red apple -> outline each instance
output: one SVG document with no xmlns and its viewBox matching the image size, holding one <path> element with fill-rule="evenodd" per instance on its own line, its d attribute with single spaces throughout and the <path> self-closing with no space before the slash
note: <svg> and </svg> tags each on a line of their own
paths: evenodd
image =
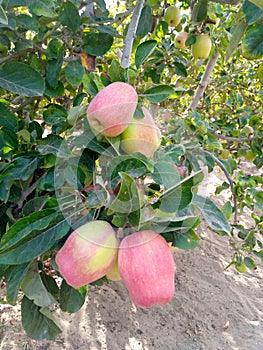
<svg viewBox="0 0 263 350">
<path fill-rule="evenodd" d="M 120 135 L 126 128 L 132 119 L 137 105 L 138 96 L 134 88 L 129 84 L 122 82 L 114 82 L 101 90 L 93 99 L 89 105 L 87 111 L 87 118 L 92 129 L 96 132 L 105 136 L 112 137 Z"/>
<path fill-rule="evenodd" d="M 143 230 L 127 236 L 121 241 L 118 257 L 118 264 L 120 275 L 129 292 L 131 298 L 135 305 L 144 308 L 149 308 L 156 304 L 165 304 L 170 301 L 174 294 L 175 287 L 174 283 L 175 273 L 175 266 L 173 256 L 168 244 L 162 236 L 151 230 Z"/>
<path fill-rule="evenodd" d="M 112 268 L 117 258 L 119 242 L 111 225 L 107 222 L 100 220 L 92 221 L 80 227 L 70 234 L 64 245 L 58 252 L 55 259 L 62 277 L 66 280 L 67 284 L 76 288 L 80 287 L 97 280 L 106 275 Z"/>
<path fill-rule="evenodd" d="M 185 42 L 186 42 L 188 35 L 186 32 L 179 32 L 175 38 L 175 47 L 179 49 L 185 50 L 186 48 Z"/>
</svg>

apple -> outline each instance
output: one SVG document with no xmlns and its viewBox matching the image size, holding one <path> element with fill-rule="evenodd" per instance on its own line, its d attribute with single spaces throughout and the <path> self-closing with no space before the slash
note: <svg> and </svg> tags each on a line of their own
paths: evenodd
<svg viewBox="0 0 263 350">
<path fill-rule="evenodd" d="M 120 244 L 118 259 L 118 265 L 121 278 L 129 292 L 131 298 L 135 305 L 142 308 L 148 308 L 158 304 L 165 304 L 169 302 L 174 295 L 175 287 L 175 267 L 173 255 L 165 239 L 159 234 L 151 230 L 144 230 L 136 232 L 124 237 Z"/>
<path fill-rule="evenodd" d="M 59 272 L 69 285 L 75 288 L 78 288 L 101 278 L 107 274 L 112 268 L 116 261 L 118 252 L 119 242 L 112 227 L 108 222 L 101 220 L 97 220 L 86 223 L 72 232 L 61 249 L 57 252 L 55 259 L 59 268 Z"/>
<path fill-rule="evenodd" d="M 101 90 L 92 100 L 87 109 L 87 118 L 92 129 L 96 132 L 105 136 L 112 137 L 120 135 L 126 128 L 132 119 L 137 105 L 138 96 L 134 88 L 129 84 L 122 82 L 114 82 Z"/>
<path fill-rule="evenodd" d="M 175 38 L 175 47 L 179 49 L 185 50 L 187 48 L 185 44 L 186 40 L 187 40 L 188 34 L 185 32 L 179 32 Z"/>
<path fill-rule="evenodd" d="M 154 153 L 158 148 L 160 144 L 161 140 L 161 134 L 159 129 L 156 125 L 148 109 L 144 107 L 142 108 L 144 117 L 140 119 L 134 117 L 131 122 L 121 135 L 120 138 L 120 146 L 123 151 L 130 155 L 136 152 L 139 152 L 143 154 L 147 157 L 152 157 Z"/>
<path fill-rule="evenodd" d="M 175 27 L 180 23 L 181 19 L 181 12 L 179 8 L 175 6 L 169 6 L 165 11 L 164 16 L 164 20 L 167 22 L 169 26 L 174 27 Z"/>
<path fill-rule="evenodd" d="M 192 46 L 192 54 L 195 59 L 206 59 L 209 55 L 211 50 L 212 44 L 212 42 L 210 36 L 207 34 L 201 34 L 196 36 L 196 41 Z"/>
<path fill-rule="evenodd" d="M 106 275 L 107 278 L 112 281 L 117 281 L 121 280 L 121 278 L 118 267 L 118 260 L 117 258 L 112 268 L 111 269 Z"/>
</svg>

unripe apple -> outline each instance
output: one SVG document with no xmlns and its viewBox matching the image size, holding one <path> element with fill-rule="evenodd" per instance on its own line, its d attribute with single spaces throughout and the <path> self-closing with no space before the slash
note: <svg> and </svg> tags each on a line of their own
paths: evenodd
<svg viewBox="0 0 263 350">
<path fill-rule="evenodd" d="M 147 157 L 152 157 L 154 153 L 158 148 L 160 144 L 161 140 L 161 134 L 159 129 L 156 125 L 149 111 L 144 107 L 142 108 L 144 115 L 144 117 L 140 119 L 134 117 L 129 125 L 121 135 L 121 140 L 120 145 L 123 151 L 128 154 L 132 154 L 136 152 L 139 152 L 143 154 Z"/>
<path fill-rule="evenodd" d="M 169 26 L 174 27 L 175 27 L 180 23 L 181 19 L 181 12 L 179 8 L 175 6 L 169 6 L 165 11 L 164 16 L 164 20 L 167 22 Z"/>
<path fill-rule="evenodd" d="M 105 136 L 112 137 L 120 135 L 126 128 L 132 119 L 137 105 L 138 96 L 134 88 L 129 84 L 122 82 L 114 82 L 101 90 L 92 100 L 87 109 L 87 118 L 92 129 L 96 132 Z"/>
<path fill-rule="evenodd" d="M 196 37 L 196 41 L 192 46 L 192 54 L 195 59 L 206 59 L 209 55 L 211 50 L 212 44 L 212 42 L 210 36 L 207 34 L 201 34 L 197 36 Z"/>
<path fill-rule="evenodd" d="M 59 269 L 60 273 L 69 285 L 76 288 L 86 285 L 103 277 L 111 270 L 117 258 L 119 242 L 112 227 L 108 222 L 100 220 L 89 222 L 78 228 L 70 234 L 64 245 L 58 252 L 55 259 Z"/>
<path fill-rule="evenodd" d="M 135 305 L 144 308 L 148 308 L 158 304 L 165 304 L 170 301 L 174 294 L 175 286 L 174 282 L 175 274 L 175 266 L 173 256 L 168 244 L 162 236 L 151 230 L 145 230 L 130 234 L 121 241 L 118 257 L 118 263 L 120 275 L 125 285 L 129 292 L 131 298 Z"/>
<path fill-rule="evenodd" d="M 179 49 L 185 50 L 186 48 L 185 42 L 186 42 L 188 35 L 186 32 L 179 32 L 175 38 L 175 47 Z"/>
</svg>

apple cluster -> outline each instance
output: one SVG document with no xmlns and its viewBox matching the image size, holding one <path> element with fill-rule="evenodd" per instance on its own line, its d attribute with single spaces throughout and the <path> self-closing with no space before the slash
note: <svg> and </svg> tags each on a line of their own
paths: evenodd
<svg viewBox="0 0 263 350">
<path fill-rule="evenodd" d="M 142 119 L 134 117 L 134 113 L 136 109 L 138 100 L 138 96 L 134 88 L 129 84 L 122 82 L 114 82 L 101 90 L 92 100 L 87 109 L 87 116 L 89 123 L 95 134 L 102 135 L 106 137 L 113 137 L 120 136 L 120 148 L 127 154 L 131 154 L 137 152 L 141 153 L 148 157 L 152 157 L 154 152 L 158 149 L 161 141 L 161 135 L 160 131 L 156 125 L 153 118 L 148 110 L 144 107 L 142 108 L 144 116 Z"/>
<path fill-rule="evenodd" d="M 105 276 L 112 281 L 122 280 L 128 291 L 132 301 L 139 307 L 148 308 L 158 304 L 165 304 L 169 302 L 174 295 L 175 285 L 175 266 L 173 256 L 168 244 L 162 236 L 151 230 L 147 230 L 135 232 L 123 238 L 121 242 L 117 239 L 114 229 L 108 222 L 101 220 L 95 220 L 87 223 L 77 229 L 69 236 L 64 245 L 58 252 L 56 256 L 56 262 L 59 268 L 60 273 L 69 285 L 76 288 L 86 285 Z"/>
<path fill-rule="evenodd" d="M 206 59 L 209 55 L 212 47 L 212 43 L 211 39 L 209 35 L 204 33 L 195 34 L 195 42 L 191 45 L 191 49 L 192 55 L 194 59 Z M 164 15 L 164 19 L 168 24 L 169 26 L 173 27 L 177 27 L 181 20 L 181 12 L 179 8 L 175 6 L 169 6 L 165 11 Z M 179 49 L 184 50 L 187 48 L 186 41 L 188 37 L 188 32 L 182 31 L 176 35 L 175 40 L 175 47 Z"/>
</svg>

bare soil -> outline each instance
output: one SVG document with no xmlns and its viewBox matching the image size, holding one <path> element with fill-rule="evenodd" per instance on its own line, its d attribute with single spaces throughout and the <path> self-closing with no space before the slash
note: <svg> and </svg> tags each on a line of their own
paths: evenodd
<svg viewBox="0 0 263 350">
<path fill-rule="evenodd" d="M 127 291 L 122 282 L 115 282 L 101 287 L 95 286 L 90 287 L 86 303 L 80 311 L 72 315 L 57 311 L 56 314 L 63 332 L 55 342 L 30 340 L 25 334 L 20 323 L 20 306 L 12 307 L 6 304 L 0 305 L 0 349 L 55 350 L 65 349 L 70 350 L 223 350 L 263 350 L 263 272 L 260 268 L 253 272 L 239 273 L 232 267 L 224 272 L 224 268 L 229 263 L 232 253 L 226 237 L 222 237 L 209 230 L 203 221 L 199 229 L 201 240 L 200 246 L 192 251 L 181 251 L 174 253 L 177 270 L 176 283 L 176 292 L 171 302 L 164 306 L 158 306 L 148 309 L 136 308 L 131 302 Z M 213 192 L 216 185 L 220 183 L 221 173 L 209 174 L 207 181 L 201 190 L 210 196 Z M 221 205 L 219 196 L 217 205 Z M 2 289 L 1 295 L 5 294 Z"/>
</svg>

